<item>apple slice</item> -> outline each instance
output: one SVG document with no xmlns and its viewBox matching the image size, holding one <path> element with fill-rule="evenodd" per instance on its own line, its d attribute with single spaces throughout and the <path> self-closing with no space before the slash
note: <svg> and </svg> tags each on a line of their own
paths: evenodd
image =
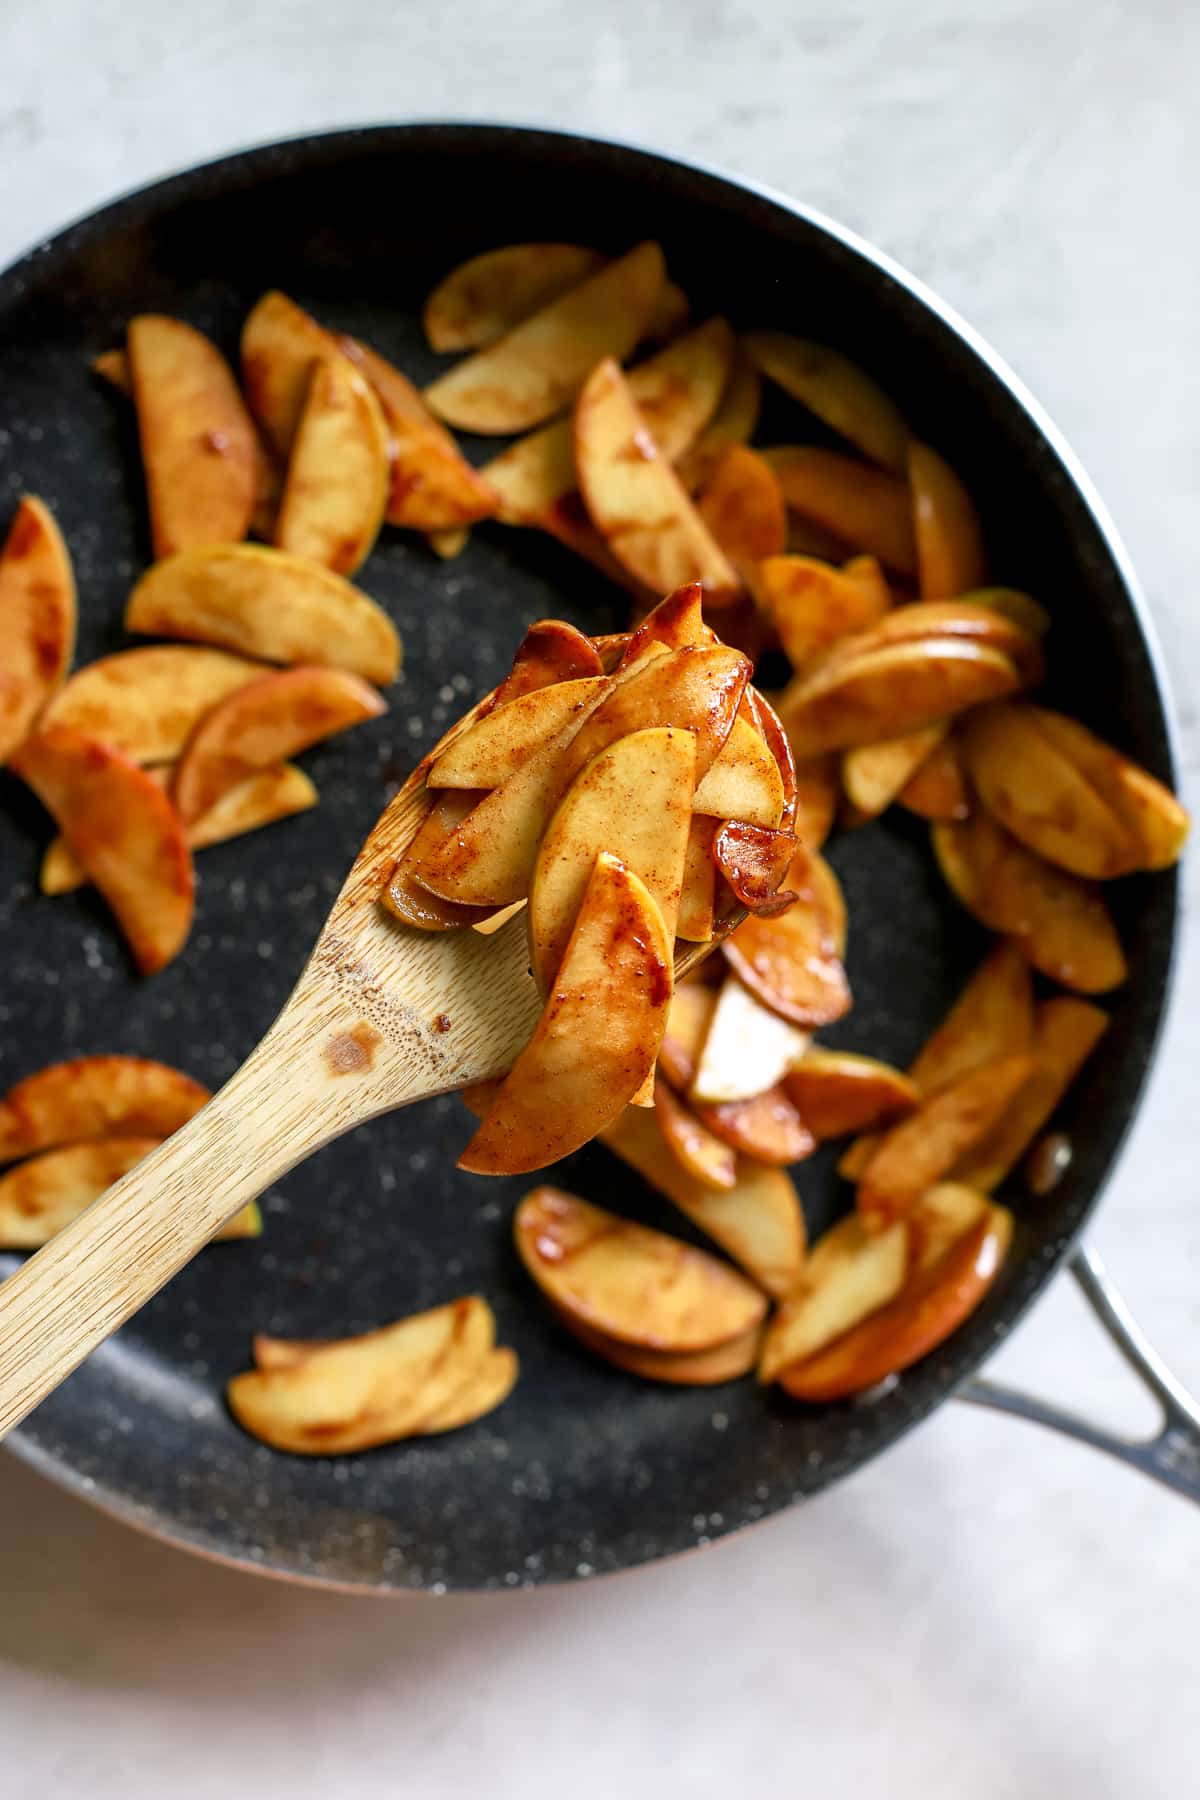
<svg viewBox="0 0 1200 1800">
<path fill-rule="evenodd" d="M 424 1418 L 417 1432 L 421 1437 L 440 1434 L 475 1422 L 498 1408 L 509 1396 L 515 1386 L 519 1373 L 519 1360 L 515 1351 L 506 1347 L 498 1347 L 489 1351 L 446 1400 Z"/>
<path fill-rule="evenodd" d="M 49 1065 L 14 1085 L 0 1100 L 0 1163 L 83 1139 L 107 1136 L 165 1138 L 185 1123 L 212 1097 L 206 1088 L 178 1070 L 152 1060 L 126 1055 L 87 1056 Z"/>
<path fill-rule="evenodd" d="M 337 732 L 384 713 L 386 705 L 376 691 L 358 677 L 341 669 L 301 667 L 267 674 L 232 693 L 205 716 L 192 735 L 176 767 L 171 795 L 185 826 L 201 818 L 230 789 L 247 780 L 253 773 L 287 758 Z"/>
<path fill-rule="evenodd" d="M 745 687 L 750 665 L 739 653 L 715 646 L 687 648 L 639 663 L 617 675 L 589 713 L 538 752 L 475 809 L 443 848 L 425 857 L 414 871 L 424 885 L 451 901 L 497 907 L 514 903 L 528 892 L 544 827 L 572 780 L 608 745 L 629 732 L 668 725 L 695 734 L 697 779 L 703 778 L 728 735 Z"/>
<path fill-rule="evenodd" d="M 317 790 L 305 772 L 294 765 L 285 763 L 263 769 L 220 797 L 213 807 L 186 830 L 188 845 L 193 851 L 222 843 L 314 807 L 318 800 Z M 61 894 L 85 885 L 88 878 L 61 836 L 52 840 L 43 857 L 39 877 L 40 892 L 49 896 Z M 174 775 L 174 765 L 166 765 L 147 771 L 164 792 L 169 792 Z"/>
<path fill-rule="evenodd" d="M 421 930 L 438 931 L 490 924 L 495 916 L 491 909 L 460 905 L 440 899 L 424 887 L 414 872 L 424 857 L 446 840 L 483 796 L 479 792 L 446 790 L 436 794 L 429 812 L 395 868 L 382 898 L 385 905 L 402 922 Z"/>
<path fill-rule="evenodd" d="M 115 348 L 92 357 L 90 365 L 91 370 L 117 392 L 130 400 L 133 396 L 133 384 L 128 355 L 124 348 Z"/>
<path fill-rule="evenodd" d="M 563 682 L 601 676 L 606 671 L 594 643 L 574 626 L 563 620 L 544 619 L 530 626 L 516 652 L 508 675 L 495 691 L 489 710 L 534 691 Z"/>
<path fill-rule="evenodd" d="M 284 294 L 274 289 L 263 295 L 245 320 L 241 338 L 241 374 L 247 402 L 277 455 L 286 461 L 305 403 L 312 371 L 317 362 L 338 353 L 338 340 Z"/>
<path fill-rule="evenodd" d="M 666 727 L 631 733 L 614 741 L 591 762 L 569 788 L 546 829 L 538 853 L 529 895 L 528 918 L 532 971 L 543 995 L 554 983 L 600 851 L 608 851 L 644 883 L 658 911 L 668 943 L 673 943 L 690 822 L 695 763 L 695 737 L 689 732 Z"/>
<path fill-rule="evenodd" d="M 639 1089 L 654 1065 L 665 1027 L 672 988 L 671 946 L 658 907 L 644 884 L 616 858 L 601 851 L 587 887 L 550 998 L 530 1040 L 502 1084 L 484 1120 L 459 1160 L 459 1167 L 475 1173 L 516 1174 L 543 1167 L 579 1147 L 610 1123 Z"/>
<path fill-rule="evenodd" d="M 939 1183 L 927 1190 L 913 1208 L 907 1223 L 909 1243 L 909 1276 L 919 1276 L 941 1259 L 950 1248 L 984 1219 L 990 1209 L 987 1195 L 975 1187 L 955 1180 Z"/>
<path fill-rule="evenodd" d="M 600 1135 L 600 1141 L 677 1206 L 698 1227 L 731 1256 L 772 1298 L 781 1299 L 794 1285 L 804 1258 L 804 1220 L 796 1189 L 787 1173 L 738 1158 L 736 1186 L 726 1191 L 714 1191 L 687 1173 L 667 1146 L 654 1113 L 630 1107 Z"/>
<path fill-rule="evenodd" d="M 893 608 L 875 621 L 868 631 L 838 640 L 821 663 L 824 670 L 838 667 L 888 645 L 920 642 L 930 639 L 964 639 L 1004 653 L 1016 667 L 1023 687 L 1036 684 L 1044 675 L 1044 661 L 1038 637 L 1000 608 L 968 597 L 952 600 L 910 602 Z"/>
<path fill-rule="evenodd" d="M 949 721 L 941 720 L 906 735 L 852 748 L 842 754 L 842 782 L 847 797 L 863 818 L 875 818 L 890 806 L 944 738 L 949 728 Z"/>
<path fill-rule="evenodd" d="M 973 503 L 964 485 L 943 458 L 928 446 L 913 441 L 908 447 L 908 471 L 912 494 L 913 518 L 921 596 L 928 600 L 948 598 L 981 588 L 986 578 L 986 561 L 981 526 Z"/>
<path fill-rule="evenodd" d="M 771 704 L 757 688 L 750 684 L 744 697 L 741 712 L 743 716 L 747 714 L 773 758 L 780 780 L 784 807 L 779 822 L 780 829 L 790 830 L 794 829 L 798 800 L 798 780 L 796 766 L 789 741 L 777 714 Z"/>
<path fill-rule="evenodd" d="M 714 1105 L 751 1098 L 774 1086 L 789 1067 L 807 1049 L 807 1036 L 765 1007 L 733 974 L 727 975 L 719 991 L 689 1089 L 689 1098 L 695 1106 Z"/>
<path fill-rule="evenodd" d="M 845 455 L 810 445 L 779 447 L 762 452 L 778 478 L 786 505 L 856 550 L 874 555 L 886 566 L 909 578 L 917 573 L 917 558 L 908 481 Z"/>
<path fill-rule="evenodd" d="M 882 1125 L 911 1112 L 919 1102 L 920 1091 L 912 1078 L 871 1057 L 811 1046 L 783 1078 L 783 1086 L 809 1132 L 819 1141 Z"/>
<path fill-rule="evenodd" d="M 488 482 L 466 461 L 451 434 L 431 415 L 418 389 L 396 367 L 372 349 L 349 336 L 337 339 L 341 351 L 369 382 L 383 412 L 391 449 L 390 480 L 385 517 L 394 525 L 442 535 L 494 514 L 498 498 Z M 439 535 L 432 547 L 442 556 L 456 554 L 458 549 Z"/>
<path fill-rule="evenodd" d="M 1118 819 L 1137 846 L 1140 867 L 1155 870 L 1172 866 L 1180 856 L 1189 828 L 1188 814 L 1170 790 L 1077 721 L 1045 708 L 1028 706 L 1024 710 L 1043 736 L 1074 766 Z"/>
<path fill-rule="evenodd" d="M 944 736 L 910 777 L 897 796 L 899 803 L 912 812 L 931 821 L 964 820 L 971 810 L 964 770 L 956 739 Z"/>
<path fill-rule="evenodd" d="M 980 1065 L 939 1090 L 912 1115 L 886 1132 L 863 1172 L 857 1194 L 857 1208 L 869 1229 L 878 1229 L 909 1214 L 923 1193 L 958 1165 L 970 1150 L 981 1143 L 1036 1069 L 1036 1058 L 1026 1054 L 1000 1058 Z"/>
<path fill-rule="evenodd" d="M 908 431 L 902 416 L 888 395 L 863 370 L 835 349 L 782 332 L 759 330 L 743 335 L 744 349 L 761 372 L 874 462 L 901 474 L 905 473 Z"/>
<path fill-rule="evenodd" d="M 919 1360 L 952 1333 L 977 1306 L 1001 1268 L 1012 1236 L 1012 1216 L 1004 1209 L 993 1205 L 977 1226 L 958 1241 L 942 1259 L 909 1282 L 891 1303 L 876 1311 L 816 1354 L 788 1366 L 780 1376 L 783 1387 L 795 1398 L 811 1402 L 838 1400 L 862 1391 Z"/>
<path fill-rule="evenodd" d="M 1142 847 L 1121 818 L 1041 729 L 1036 709 L 1012 702 L 983 709 L 964 722 L 962 742 L 966 767 L 980 800 L 1012 835 L 1044 859 L 1076 875 L 1103 880 L 1128 872 L 1139 864 Z"/>
<path fill-rule="evenodd" d="M 689 1352 L 662 1352 L 621 1342 L 592 1329 L 563 1310 L 555 1308 L 556 1313 L 565 1328 L 585 1347 L 620 1369 L 648 1380 L 674 1385 L 713 1386 L 741 1378 L 755 1366 L 763 1334 L 761 1326 L 756 1326 L 723 1344 L 703 1351 Z"/>
<path fill-rule="evenodd" d="M 765 1166 L 784 1167 L 812 1155 L 817 1142 L 786 1093 L 786 1084 L 781 1082 L 758 1094 L 741 1100 L 699 1108 L 698 1118 L 709 1133 L 741 1154 Z"/>
<path fill-rule="evenodd" d="M 628 388 L 662 456 L 674 463 L 688 449 L 716 409 L 732 360 L 732 334 L 724 319 L 714 318 L 627 373 Z M 570 419 L 561 419 L 521 439 L 484 467 L 483 475 L 501 498 L 500 517 L 515 524 L 540 524 L 549 510 L 577 487 L 573 431 Z"/>
<path fill-rule="evenodd" d="M 800 669 L 837 638 L 861 632 L 878 622 L 891 605 L 891 594 L 875 557 L 856 557 L 839 569 L 808 555 L 779 554 L 763 559 L 751 575 L 755 597 L 769 618 L 793 667 Z"/>
<path fill-rule="evenodd" d="M 0 1179 L 0 1250 L 36 1249 L 43 1245 L 163 1141 L 157 1136 L 110 1136 L 53 1148 L 23 1162 Z M 257 1203 L 243 1208 L 215 1235 L 219 1238 L 241 1238 L 261 1236 L 262 1222 Z"/>
<path fill-rule="evenodd" d="M 699 985 L 693 978 L 676 987 L 669 1010 L 667 1024 L 659 1054 L 659 1067 L 669 1082 L 679 1091 L 686 1091 L 692 1084 L 701 1050 L 709 1030 L 717 997 L 713 989 Z"/>
<path fill-rule="evenodd" d="M 139 766 L 105 745 L 60 725 L 29 739 L 11 759 L 12 769 L 29 785 L 52 815 L 77 861 L 97 887 L 116 916 L 142 974 L 160 970 L 178 954 L 189 932 L 194 909 L 194 873 L 183 825 L 163 790 Z"/>
<path fill-rule="evenodd" d="M 638 626 L 629 634 L 613 672 L 620 673 L 664 650 L 669 651 L 696 646 L 712 646 L 716 641 L 715 635 L 703 618 L 704 595 L 700 582 L 683 583 L 652 607 Z"/>
<path fill-rule="evenodd" d="M 63 725 L 100 740 L 138 762 L 153 764 L 170 761 L 179 755 L 193 729 L 206 712 L 240 686 L 266 672 L 264 664 L 234 652 L 191 645 L 152 645 L 118 652 L 90 664 L 73 674 L 50 702 L 42 716 L 42 725 Z"/>
<path fill-rule="evenodd" d="M 684 859 L 682 882 L 675 928 L 677 937 L 687 942 L 706 943 L 715 933 L 715 901 L 716 867 L 713 857 L 713 846 L 719 827 L 719 820 L 693 815 L 690 823 Z"/>
<path fill-rule="evenodd" d="M 279 549 L 349 576 L 368 556 L 382 524 L 390 490 L 390 439 L 382 408 L 371 386 L 344 355 L 331 355 L 315 363 L 293 440 L 275 531 Z"/>
<path fill-rule="evenodd" d="M 229 1381 L 225 1395 L 236 1421 L 255 1437 L 276 1448 L 300 1454 L 334 1456 L 393 1442 L 419 1431 L 427 1418 L 436 1416 L 479 1368 L 494 1346 L 494 1321 L 487 1303 L 473 1295 L 353 1338 L 308 1344 L 299 1358 L 283 1366 L 250 1370 Z"/>
<path fill-rule="evenodd" d="M 42 501 L 26 494 L 21 500 L 0 554 L 0 764 L 29 735 L 42 707 L 64 679 L 74 650 L 76 626 L 76 591 L 70 558 L 55 519 Z"/>
<path fill-rule="evenodd" d="M 154 566 L 136 583 L 126 607 L 125 626 L 129 632 L 210 643 L 279 664 L 308 663 L 345 669 L 381 685 L 394 680 L 400 664 L 400 640 L 384 610 L 337 574 L 277 549 L 249 544 L 193 549 Z"/>
<path fill-rule="evenodd" d="M 714 837 L 712 851 L 713 861 L 737 904 L 760 917 L 773 916 L 786 910 L 798 900 L 798 894 L 783 887 L 797 849 L 797 840 L 793 834 L 731 819 L 722 825 Z"/>
<path fill-rule="evenodd" d="M 794 826 L 797 836 L 813 851 L 819 850 L 828 837 L 837 812 L 839 790 L 837 758 L 829 752 L 796 761 L 796 808 Z"/>
<path fill-rule="evenodd" d="M 606 259 L 599 251 L 570 243 L 542 242 L 509 245 L 477 255 L 456 266 L 431 292 L 421 316 L 431 349 L 442 353 L 486 347 L 603 267 Z"/>
<path fill-rule="evenodd" d="M 181 320 L 155 313 L 135 316 L 127 330 L 128 355 L 149 504 L 152 544 L 156 560 L 198 545 L 241 541 L 249 528 L 258 490 L 258 437 L 227 361 L 205 335 Z"/>
<path fill-rule="evenodd" d="M 785 1299 L 768 1327 L 759 1364 L 759 1381 L 770 1384 L 782 1371 L 819 1351 L 898 1296 L 905 1285 L 909 1262 L 909 1229 L 901 1222 L 872 1237 L 853 1215 L 839 1221 L 812 1246 L 795 1288 Z"/>
<path fill-rule="evenodd" d="M 745 1277 L 705 1251 L 600 1208 L 556 1188 L 544 1185 L 524 1196 L 513 1217 L 516 1249 L 528 1273 L 560 1312 L 609 1338 L 656 1351 L 677 1353 L 706 1350 L 741 1336 L 762 1322 L 767 1300 Z"/>
<path fill-rule="evenodd" d="M 429 771 L 428 784 L 431 788 L 489 790 L 498 787 L 569 726 L 579 722 L 585 711 L 610 685 L 608 676 L 592 676 L 541 687 L 509 700 L 486 713 L 438 754 Z"/>
<path fill-rule="evenodd" d="M 1013 934 L 1034 969 L 1084 994 L 1105 992 L 1125 981 L 1129 969 L 1110 913 L 1097 888 L 1049 864 L 1017 842 L 982 810 L 963 823 L 936 824 L 931 828 L 935 855 L 949 885 L 969 912 L 991 929 Z"/>
<path fill-rule="evenodd" d="M 946 638 L 883 645 L 845 661 L 825 661 L 795 680 L 780 699 L 780 713 L 797 758 L 903 735 L 988 701 L 1007 697 L 1020 686 L 1020 677 L 1012 659 L 997 649 L 962 638 Z"/>
<path fill-rule="evenodd" d="M 685 1172 L 704 1187 L 718 1190 L 734 1188 L 737 1177 L 737 1161 L 734 1148 L 710 1131 L 692 1111 L 677 1097 L 668 1083 L 661 1076 L 656 1079 L 654 1089 L 654 1112 L 664 1141 Z"/>
<path fill-rule="evenodd" d="M 580 488 L 589 514 L 615 557 L 634 577 L 656 593 L 664 595 L 684 583 L 701 581 L 710 604 L 736 597 L 740 579 L 699 516 L 669 462 L 661 454 L 632 397 L 616 361 L 609 357 L 598 363 L 580 391 L 574 414 L 575 456 Z"/>
<path fill-rule="evenodd" d="M 1033 1074 L 984 1140 L 962 1158 L 955 1168 L 956 1178 L 991 1193 L 1009 1174 L 1052 1115 L 1081 1067 L 1109 1025 L 1108 1016 L 1099 1008 L 1069 996 L 1055 996 L 1039 1004 L 1035 1017 L 1032 1049 L 1037 1063 Z"/>
<path fill-rule="evenodd" d="M 783 786 L 775 759 L 754 726 L 744 716 L 736 719 L 718 755 L 696 788 L 692 805 L 696 813 L 720 819 L 744 821 L 774 830 L 780 826 L 784 810 Z"/>
<path fill-rule="evenodd" d="M 438 416 L 460 429 L 485 434 L 514 434 L 538 425 L 568 405 L 600 358 L 625 358 L 645 334 L 665 277 L 661 248 L 649 241 L 609 264 L 513 328 L 493 344 L 462 361 L 426 388 L 425 401 Z"/>
<path fill-rule="evenodd" d="M 696 505 L 699 516 L 724 554 L 738 567 L 783 553 L 787 538 L 787 514 L 776 476 L 762 457 L 745 445 L 731 445 L 722 452 L 697 491 Z"/>
<path fill-rule="evenodd" d="M 755 367 L 739 344 L 735 344 L 730 372 L 716 412 L 697 440 L 678 461 L 680 477 L 689 491 L 694 492 L 702 486 L 727 448 L 735 444 L 747 444 L 754 434 L 761 408 L 761 379 Z"/>
<path fill-rule="evenodd" d="M 748 917 L 721 946 L 729 966 L 761 1003 L 792 1024 L 809 1028 L 832 1022 L 849 1011 L 851 997 L 843 966 L 845 908 L 835 876 L 823 858 L 798 843 L 783 885 L 798 895 L 796 903 L 775 917 Z"/>
</svg>

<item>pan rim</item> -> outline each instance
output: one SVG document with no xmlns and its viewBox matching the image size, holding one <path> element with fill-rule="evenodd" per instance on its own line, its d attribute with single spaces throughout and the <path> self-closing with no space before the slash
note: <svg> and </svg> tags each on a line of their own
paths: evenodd
<svg viewBox="0 0 1200 1800">
<path fill-rule="evenodd" d="M 102 235 L 128 211 L 153 199 L 160 210 L 176 205 L 215 180 L 269 174 L 272 157 L 330 156 L 357 146 L 382 149 L 424 136 L 521 140 L 552 155 L 555 145 L 614 152 L 687 175 L 696 175 L 735 196 L 751 196 L 828 238 L 895 284 L 969 351 L 1037 431 L 1088 515 L 1121 588 L 1140 637 L 1161 715 L 1165 773 L 1174 780 L 1179 766 L 1177 711 L 1162 649 L 1142 588 L 1120 534 L 1081 460 L 1043 407 L 982 334 L 899 261 L 826 214 L 770 186 L 695 157 L 683 156 L 625 139 L 503 121 L 430 119 L 366 124 L 256 141 L 141 183 L 39 238 L 0 273 L 0 293 L 20 287 L 23 274 L 47 254 L 69 255 L 79 242 Z M 228 1567 L 312 1588 L 391 1597 L 419 1593 L 514 1591 L 477 1582 L 412 1585 L 377 1571 L 361 1577 L 326 1574 L 281 1558 L 276 1545 L 269 1561 L 245 1551 L 224 1550 L 189 1533 L 166 1515 L 157 1515 L 31 1438 L 23 1425 L 3 1445 L 31 1468 L 116 1520 L 146 1535 Z M 1178 868 L 1165 895 L 1169 933 L 1157 1009 L 1148 1029 L 1144 1064 L 1138 1072 L 1108 1160 L 1077 1223 L 1006 1307 L 1000 1336 L 1007 1337 L 1056 1274 L 1103 1199 L 1128 1147 L 1129 1135 L 1141 1111 L 1177 996 L 1180 946 Z M 995 1339 L 971 1345 L 957 1374 L 929 1394 L 918 1394 L 833 1481 L 870 1461 L 934 1411 L 977 1371 Z M 685 1546 L 631 1558 L 621 1574 L 697 1547 Z M 763 1515 L 772 1516 L 807 1496 L 782 1491 Z M 537 1586 L 598 1577 L 558 1572 L 540 1577 Z"/>
</svg>

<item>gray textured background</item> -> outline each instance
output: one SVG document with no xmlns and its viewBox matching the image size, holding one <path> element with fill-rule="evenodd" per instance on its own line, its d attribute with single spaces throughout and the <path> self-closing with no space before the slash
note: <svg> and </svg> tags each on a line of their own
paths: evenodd
<svg viewBox="0 0 1200 1800">
<path fill-rule="evenodd" d="M 380 1605 L 279 1589 L 199 1564 L 119 1530 L 6 1461 L 0 1469 L 0 1795 L 135 1800 L 169 1789 L 174 1798 L 459 1795 L 739 1794 L 761 1787 L 932 1800 L 1125 1799 L 1186 1791 L 1200 1744 L 1193 1674 L 1198 1517 L 1181 1503 L 1082 1451 L 1008 1423 L 951 1406 L 886 1459 L 819 1502 L 701 1557 L 572 1592 Z M 1100 486 L 1140 568 L 1175 677 L 1189 779 L 1196 768 L 1200 622 L 1196 610 L 1200 246 L 1191 191 L 1200 161 L 1200 14 L 1181 0 L 866 0 L 838 7 L 789 0 L 418 6 L 410 0 L 246 1 L 54 0 L 31 8 L 0 1 L 0 261 L 122 188 L 245 143 L 336 124 L 424 117 L 476 117 L 574 126 L 703 157 L 781 188 L 859 228 L 937 288 L 990 337 L 1055 415 Z M 1160 1069 L 1095 1236 L 1161 1350 L 1200 1388 L 1200 1224 L 1194 1143 L 1197 973 L 1190 947 Z M 992 1368 L 1137 1429 L 1148 1411 L 1068 1290 L 1051 1295 Z"/>
</svg>

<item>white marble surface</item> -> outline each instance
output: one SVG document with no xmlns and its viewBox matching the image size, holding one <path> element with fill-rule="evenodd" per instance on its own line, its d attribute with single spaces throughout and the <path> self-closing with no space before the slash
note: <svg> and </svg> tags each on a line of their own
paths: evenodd
<svg viewBox="0 0 1200 1800">
<path fill-rule="evenodd" d="M 1190 1791 L 1200 1748 L 1194 1628 L 1200 1518 L 1184 1504 L 1104 1461 L 1028 1429 L 951 1405 L 886 1459 L 811 1506 L 697 1558 L 569 1592 L 385 1604 L 282 1589 L 197 1563 L 112 1525 L 5 1461 L 0 1478 L 0 1797 L 275 1797 L 496 1795 L 719 1795 L 775 1791 L 930 1800 L 1137 1800 Z M 998 344 L 1057 417 L 1105 493 L 1144 577 L 1177 685 L 1189 777 L 1199 760 L 1200 616 L 1196 611 L 1200 248 L 1191 191 L 1200 161 L 1200 12 L 1177 0 L 598 0 L 597 4 L 325 0 L 53 0 L 36 7 L 0 0 L 0 259 L 128 185 L 249 142 L 346 122 L 469 116 L 572 125 L 702 156 L 791 191 L 864 231 L 937 287 Z M 1197 967 L 1191 949 L 1152 1095 L 1095 1230 L 1098 1243 L 1165 1354 L 1200 1388 L 1200 1225 L 1194 1145 Z M 995 1361 L 993 1370 L 1137 1424 L 1146 1410 L 1066 1287 L 1051 1295 Z"/>
</svg>

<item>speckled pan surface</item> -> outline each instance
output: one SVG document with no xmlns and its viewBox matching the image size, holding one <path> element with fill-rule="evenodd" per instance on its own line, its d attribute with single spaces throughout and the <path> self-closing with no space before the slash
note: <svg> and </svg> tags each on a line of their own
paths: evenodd
<svg viewBox="0 0 1200 1800">
<path fill-rule="evenodd" d="M 1176 883 L 1166 875 L 1123 882 L 1118 901 L 1132 969 L 1109 1035 L 1068 1106 L 1077 1160 L 1051 1200 L 1019 1203 L 1016 1248 L 1001 1283 L 967 1327 L 871 1406 L 798 1411 L 744 1383 L 700 1391 L 657 1389 L 593 1361 L 554 1326 L 515 1263 L 507 1223 L 524 1181 L 488 1182 L 453 1170 L 470 1125 L 454 1098 L 384 1118 L 323 1152 L 267 1198 L 264 1238 L 210 1248 L 26 1423 L 12 1443 L 34 1465 L 131 1522 L 193 1548 L 278 1574 L 380 1590 L 502 1587 L 609 1572 L 708 1541 L 827 1486 L 885 1447 L 954 1390 L 1050 1278 L 1097 1197 L 1136 1104 L 1161 1018 L 1174 938 Z M 130 313 L 155 308 L 188 317 L 232 350 L 243 314 L 264 287 L 275 284 L 424 377 L 440 366 L 420 338 L 419 306 L 432 281 L 463 255 L 512 239 L 575 238 L 615 250 L 656 235 L 699 316 L 719 308 L 737 324 L 789 327 L 845 347 L 893 391 L 917 431 L 951 456 L 982 503 L 997 578 L 1032 589 L 1053 610 L 1050 693 L 1166 778 L 1172 774 L 1166 706 L 1122 556 L 1052 437 L 986 354 L 897 273 L 817 219 L 720 177 L 626 148 L 533 131 L 424 126 L 343 133 L 249 152 L 147 189 L 59 235 L 0 278 L 0 516 L 28 488 L 55 507 L 76 560 L 82 607 L 80 661 L 120 647 L 122 601 L 149 554 L 132 422 L 123 403 L 87 374 L 88 356 L 116 342 Z M 406 671 L 387 716 L 306 758 L 322 796 L 317 811 L 203 855 L 197 925 L 184 957 L 151 983 L 137 980 L 99 903 L 85 894 L 46 901 L 34 889 L 48 822 L 10 777 L 0 776 L 0 1083 L 65 1054 L 116 1049 L 162 1056 L 216 1086 L 238 1065 L 285 999 L 355 851 L 386 798 L 459 709 L 495 682 L 527 622 L 550 613 L 605 631 L 622 622 L 623 598 L 550 542 L 484 526 L 458 561 L 441 565 L 413 538 L 388 533 L 358 579 L 392 614 L 406 641 Z M 244 1438 L 222 1407 L 222 1383 L 246 1363 L 253 1328 L 298 1335 L 352 1332 L 473 1288 L 486 1292 L 523 1363 L 520 1386 L 502 1411 L 463 1432 L 340 1460 L 289 1460 Z M 981 952 L 985 940 L 943 894 L 918 822 L 895 816 L 836 842 L 831 857 L 848 891 L 854 1012 L 828 1039 L 906 1062 Z M 597 1148 L 563 1167 L 565 1185 L 686 1235 L 689 1227 Z M 848 1200 L 826 1153 L 798 1171 L 810 1230 L 819 1230 Z M 779 412 L 780 437 L 802 435 L 797 414 Z"/>
</svg>

